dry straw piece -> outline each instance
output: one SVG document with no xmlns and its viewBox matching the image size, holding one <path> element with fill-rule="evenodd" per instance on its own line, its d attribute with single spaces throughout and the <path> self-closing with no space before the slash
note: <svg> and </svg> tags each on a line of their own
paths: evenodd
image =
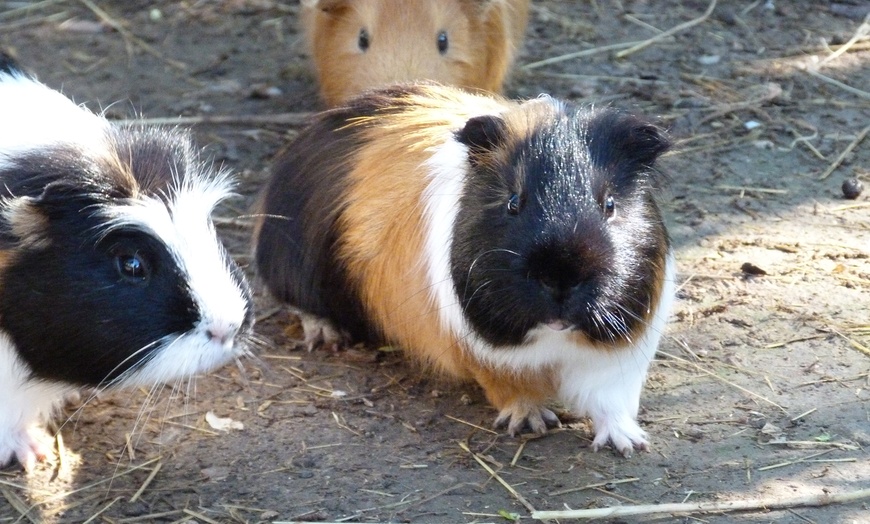
<svg viewBox="0 0 870 524">
<path fill-rule="evenodd" d="M 818 507 L 833 504 L 841 504 L 854 502 L 870 498 L 870 488 L 841 494 L 822 494 L 789 498 L 776 497 L 742 500 L 689 503 L 680 503 L 641 505 L 575 510 L 551 511 L 532 511 L 532 518 L 538 520 L 561 519 L 594 519 L 643 515 L 652 515 L 670 513 L 697 513 L 784 509 L 800 507 Z"/>
</svg>

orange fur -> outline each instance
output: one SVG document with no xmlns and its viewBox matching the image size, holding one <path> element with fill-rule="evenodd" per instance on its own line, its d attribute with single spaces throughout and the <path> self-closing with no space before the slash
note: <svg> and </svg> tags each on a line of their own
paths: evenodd
<svg viewBox="0 0 870 524">
<path fill-rule="evenodd" d="M 352 96 L 368 89 L 393 83 L 427 79 L 468 89 L 498 92 L 522 42 L 527 21 L 529 0 L 303 0 L 301 16 L 307 44 L 313 60 L 323 98 L 329 106 L 335 106 Z M 437 36 L 443 30 L 449 38 L 449 49 L 442 56 L 437 47 Z M 363 28 L 370 37 L 370 47 L 364 52 L 358 47 L 359 35 Z"/>
</svg>

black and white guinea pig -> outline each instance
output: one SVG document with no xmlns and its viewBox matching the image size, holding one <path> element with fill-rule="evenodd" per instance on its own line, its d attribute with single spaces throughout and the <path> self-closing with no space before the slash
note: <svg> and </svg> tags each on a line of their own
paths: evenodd
<svg viewBox="0 0 870 524">
<path fill-rule="evenodd" d="M 0 338 L 0 466 L 16 459 L 27 468 L 50 452 L 41 425 L 53 414 L 64 396 L 82 386 L 104 387 L 150 385 L 210 370 L 244 354 L 252 325 L 251 293 L 243 275 L 217 239 L 211 218 L 213 207 L 232 192 L 231 180 L 197 157 L 187 133 L 115 126 L 20 71 L 7 57 L 0 57 Z"/>
<path fill-rule="evenodd" d="M 357 340 L 387 341 L 453 375 L 476 379 L 499 412 L 495 424 L 515 434 L 527 428 L 542 434 L 560 421 L 544 404 L 553 398 L 593 420 L 595 450 L 609 442 L 624 455 L 647 447 L 646 434 L 636 422 L 642 384 L 664 328 L 674 293 L 675 263 L 655 195 L 662 177 L 654 164 L 669 144 L 661 130 L 642 119 L 608 108 L 582 108 L 544 96 L 523 103 L 469 94 L 453 88 L 419 84 L 396 86 L 364 95 L 337 109 L 322 113 L 280 156 L 261 198 L 255 244 L 257 270 L 272 293 L 302 311 L 309 342 L 341 332 Z"/>
</svg>

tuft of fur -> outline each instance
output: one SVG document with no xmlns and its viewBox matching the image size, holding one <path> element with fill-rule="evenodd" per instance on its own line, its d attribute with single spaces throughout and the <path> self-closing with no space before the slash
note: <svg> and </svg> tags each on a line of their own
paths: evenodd
<svg viewBox="0 0 870 524">
<path fill-rule="evenodd" d="M 301 14 L 303 29 L 319 82 L 322 97 L 328 105 L 334 106 L 366 90 L 400 82 L 428 80 L 464 88 L 498 93 L 522 43 L 527 22 L 529 0 L 303 0 Z"/>
<path fill-rule="evenodd" d="M 623 455 L 647 445 L 645 434 L 635 421 L 643 381 L 664 329 L 674 290 L 674 261 L 655 196 L 662 177 L 654 163 L 669 145 L 661 130 L 641 119 L 612 109 L 581 108 L 546 97 L 520 102 L 470 94 L 454 88 L 419 83 L 372 91 L 320 116 L 282 153 L 263 192 L 255 238 L 257 268 L 267 287 L 279 298 L 312 315 L 321 316 L 356 340 L 385 341 L 402 346 L 415 357 L 455 376 L 477 380 L 499 413 L 495 424 L 515 434 L 527 428 L 540 433 L 559 422 L 544 404 L 553 397 L 594 422 L 596 449 L 610 442 Z"/>
<path fill-rule="evenodd" d="M 0 64 L 0 113 L 5 117 L 0 136 L 0 397 L 14 400 L 0 405 L 0 466 L 14 457 L 27 467 L 47 453 L 39 431 L 66 394 L 82 386 L 106 387 L 152 385 L 207 371 L 243 354 L 253 321 L 251 294 L 243 275 L 218 240 L 210 217 L 215 206 L 232 193 L 232 181 L 199 158 L 187 134 L 179 131 L 117 127 L 28 76 L 8 60 Z"/>
</svg>

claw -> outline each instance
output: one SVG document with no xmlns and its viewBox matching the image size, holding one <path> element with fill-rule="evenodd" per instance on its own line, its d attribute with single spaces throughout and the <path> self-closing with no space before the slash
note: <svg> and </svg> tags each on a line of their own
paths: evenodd
<svg viewBox="0 0 870 524">
<path fill-rule="evenodd" d="M 538 405 L 521 402 L 517 402 L 501 410 L 493 425 L 497 429 L 506 429 L 509 435 L 516 436 L 529 431 L 540 435 L 547 433 L 548 429 L 561 426 L 559 419 L 551 410 Z"/>
</svg>

